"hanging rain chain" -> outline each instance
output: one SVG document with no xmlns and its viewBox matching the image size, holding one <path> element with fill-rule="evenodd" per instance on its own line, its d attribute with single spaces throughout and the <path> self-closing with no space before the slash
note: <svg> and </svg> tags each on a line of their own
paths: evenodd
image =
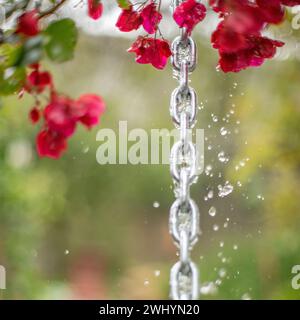
<svg viewBox="0 0 300 320">
<path fill-rule="evenodd" d="M 197 205 L 190 197 L 190 186 L 197 181 L 197 170 L 196 147 L 192 140 L 192 134 L 191 130 L 194 126 L 196 122 L 197 110 L 197 99 L 196 92 L 189 85 L 189 75 L 196 68 L 197 58 L 197 50 L 195 42 L 188 34 L 185 28 L 181 28 L 181 34 L 172 42 L 172 62 L 174 75 L 179 82 L 179 86 L 172 92 L 170 107 L 170 113 L 175 126 L 180 132 L 180 137 L 176 143 L 172 147 L 170 159 L 170 167 L 171 173 L 174 183 L 174 188 L 176 199 L 170 210 L 169 229 L 174 241 L 180 252 L 180 260 L 172 267 L 170 277 L 170 295 L 173 300 L 194 300 L 198 299 L 199 291 L 199 282 L 198 269 L 195 263 L 190 260 L 190 251 L 197 241 L 199 233 L 199 211 Z M 184 0 L 173 0 L 172 6 L 173 10 Z"/>
</svg>

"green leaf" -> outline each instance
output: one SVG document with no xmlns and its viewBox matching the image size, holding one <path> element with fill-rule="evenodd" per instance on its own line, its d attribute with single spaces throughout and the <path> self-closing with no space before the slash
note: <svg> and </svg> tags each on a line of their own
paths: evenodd
<svg viewBox="0 0 300 320">
<path fill-rule="evenodd" d="M 74 55 L 74 51 L 77 41 L 78 34 L 76 26 L 73 20 L 69 19 L 63 19 L 58 21 L 51 23 L 44 32 L 46 36 L 46 42 L 44 46 L 46 52 L 48 57 L 53 61 L 58 62 L 63 62 L 72 59 Z"/>
<path fill-rule="evenodd" d="M 22 52 L 22 48 L 18 45 L 11 44 L 7 43 L 0 45 L 0 69 L 4 70 L 5 69 L 9 67 L 15 66 L 19 60 Z"/>
<path fill-rule="evenodd" d="M 26 73 L 25 68 L 21 67 L 17 67 L 19 68 L 10 68 L 0 72 L 0 95 L 8 95 L 13 94 L 20 90 L 22 87 L 24 83 L 26 77 Z"/>
<path fill-rule="evenodd" d="M 117 0 L 119 7 L 123 9 L 129 9 L 129 8 L 131 4 L 129 0 Z"/>
</svg>

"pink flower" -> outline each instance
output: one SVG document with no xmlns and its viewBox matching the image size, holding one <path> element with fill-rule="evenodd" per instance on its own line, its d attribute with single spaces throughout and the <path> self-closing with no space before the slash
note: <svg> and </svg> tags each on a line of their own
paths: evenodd
<svg viewBox="0 0 300 320">
<path fill-rule="evenodd" d="M 33 107 L 35 108 L 32 108 L 29 114 L 29 117 L 32 123 L 35 124 L 40 120 L 40 111 L 37 107 Z"/>
<path fill-rule="evenodd" d="M 37 10 L 34 10 L 26 12 L 19 17 L 18 20 L 17 32 L 29 37 L 35 36 L 40 32 L 39 29 L 38 23 L 39 19 Z"/>
<path fill-rule="evenodd" d="M 276 52 L 277 47 L 280 47 L 284 45 L 284 43 L 279 41 L 272 40 L 264 37 L 258 36 L 254 36 L 247 38 L 248 47 L 231 53 L 225 52 L 220 53 L 220 58 L 219 65 L 223 72 L 238 72 L 249 67 L 258 67 L 263 63 L 265 59 L 273 58 Z"/>
<path fill-rule="evenodd" d="M 36 140 L 37 150 L 40 157 L 49 157 L 54 159 L 58 159 L 61 156 L 62 152 L 66 150 L 67 146 L 66 138 L 62 135 L 54 131 L 49 130 L 45 129 L 47 130 L 42 130 L 37 136 Z"/>
<path fill-rule="evenodd" d="M 37 69 L 31 72 L 27 77 L 25 88 L 28 92 L 37 91 L 35 92 L 40 93 L 44 91 L 47 86 L 52 86 L 52 77 L 50 73 L 45 71 L 46 72 L 40 72 L 37 67 Z"/>
<path fill-rule="evenodd" d="M 216 31 L 212 35 L 211 41 L 214 48 L 218 49 L 220 57 L 219 64 L 220 68 L 225 72 L 236 72 L 251 67 L 260 66 L 265 60 L 274 57 L 277 48 L 283 46 L 283 42 L 272 40 L 262 36 L 262 32 L 265 26 L 269 23 L 278 24 L 284 19 L 284 9 L 282 5 L 283 0 L 271 0 L 267 1 L 263 0 L 250 1 L 244 0 L 211 0 L 209 5 L 212 5 L 215 11 L 220 12 L 220 16 L 222 20 L 219 24 Z"/>
<path fill-rule="evenodd" d="M 98 124 L 100 116 L 104 113 L 105 109 L 105 105 L 104 102 L 101 97 L 98 96 L 94 94 L 86 94 L 82 96 L 76 101 L 79 106 L 79 108 L 83 114 L 79 119 L 80 122 L 89 128 L 90 128 Z"/>
<path fill-rule="evenodd" d="M 190 34 L 196 25 L 204 19 L 206 15 L 206 7 L 202 4 L 198 2 L 195 0 L 187 0 L 183 2 L 175 9 L 173 16 L 174 20 L 175 20 L 179 27 L 184 28 L 182 27 L 186 28 L 188 33 Z"/>
<path fill-rule="evenodd" d="M 118 27 L 120 31 L 125 32 L 129 32 L 135 30 L 136 30 L 140 27 L 142 23 L 142 19 L 139 13 L 138 12 L 133 10 L 132 6 L 131 5 L 129 9 L 123 9 L 117 21 L 116 26 L 117 27 Z"/>
<path fill-rule="evenodd" d="M 44 111 L 44 115 L 45 121 L 47 126 L 51 131 L 56 132 L 65 137 L 71 136 L 74 132 L 76 127 L 76 123 L 78 119 L 83 113 L 79 110 L 78 110 L 76 105 L 73 100 L 67 97 L 55 95 Z"/>
<path fill-rule="evenodd" d="M 168 59 L 172 54 L 169 45 L 169 43 L 165 40 L 150 38 L 140 36 L 132 45 L 128 50 L 128 52 L 132 52 L 136 54 L 136 62 L 142 64 L 152 64 L 155 68 L 160 69 L 164 69 L 167 63 Z"/>
<path fill-rule="evenodd" d="M 102 16 L 103 10 L 103 5 L 101 1 L 102 0 L 88 0 L 88 14 L 92 19 L 97 20 Z"/>
<path fill-rule="evenodd" d="M 158 25 L 160 22 L 162 18 L 162 17 L 161 13 L 157 11 L 156 3 L 152 2 L 144 8 L 141 12 L 141 16 L 143 21 L 143 26 L 146 32 L 150 33 L 148 34 L 154 34 L 157 29 Z"/>
</svg>

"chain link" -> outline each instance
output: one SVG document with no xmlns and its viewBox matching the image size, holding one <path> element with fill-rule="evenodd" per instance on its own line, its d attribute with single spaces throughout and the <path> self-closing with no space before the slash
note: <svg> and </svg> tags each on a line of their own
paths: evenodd
<svg viewBox="0 0 300 320">
<path fill-rule="evenodd" d="M 192 140 L 192 136 L 189 129 L 193 128 L 196 122 L 197 112 L 197 96 L 195 90 L 189 86 L 189 74 L 195 70 L 197 62 L 197 49 L 194 40 L 188 35 L 186 30 L 182 27 L 180 36 L 176 37 L 172 44 L 172 62 L 174 73 L 178 79 L 179 85 L 173 92 L 171 96 L 170 109 L 170 113 L 175 126 L 180 132 L 180 139 L 172 147 L 170 159 L 170 170 L 174 182 L 176 199 L 170 209 L 169 230 L 173 238 L 175 245 L 179 248 L 180 254 L 180 260 L 172 267 L 170 276 L 171 298 L 177 300 L 193 300 L 198 299 L 199 291 L 198 269 L 195 263 L 190 260 L 190 251 L 197 241 L 199 233 L 199 211 L 197 205 L 190 197 L 190 186 L 197 180 L 196 159 L 196 148 Z M 183 0 L 173 0 L 172 6 L 174 10 Z"/>
</svg>

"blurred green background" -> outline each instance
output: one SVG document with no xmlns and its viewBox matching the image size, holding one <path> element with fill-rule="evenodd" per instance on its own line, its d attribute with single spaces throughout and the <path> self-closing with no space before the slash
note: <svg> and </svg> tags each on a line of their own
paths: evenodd
<svg viewBox="0 0 300 320">
<path fill-rule="evenodd" d="M 127 120 L 129 129 L 144 128 L 149 131 L 153 128 L 173 128 L 169 113 L 169 97 L 176 84 L 170 66 L 163 72 L 135 63 L 132 55 L 126 54 L 130 41 L 125 39 L 96 37 L 81 35 L 75 58 L 72 62 L 57 66 L 44 64 L 53 72 L 58 89 L 75 98 L 82 93 L 92 92 L 101 94 L 107 102 L 107 110 L 99 127 L 89 132 L 81 128 L 71 140 L 66 154 L 59 160 L 39 159 L 35 152 L 34 141 L 38 129 L 29 123 L 27 114 L 34 102 L 28 96 L 20 100 L 15 97 L 4 99 L 0 112 L 0 262 L 7 269 L 7 290 L 0 290 L 0 299 L 104 299 L 168 299 L 169 269 L 177 259 L 176 250 L 168 233 L 168 210 L 174 198 L 169 170 L 166 165 L 99 165 L 96 160 L 96 151 L 100 144 L 95 137 L 100 127 L 118 130 L 119 120 Z M 198 184 L 193 186 L 192 195 L 200 207 L 202 235 L 193 253 L 193 259 L 200 266 L 202 299 L 300 299 L 300 291 L 292 288 L 292 267 L 300 262 L 299 212 L 300 114 L 300 62 L 294 59 L 267 62 L 262 68 L 248 70 L 239 74 L 224 75 L 216 70 L 217 54 L 209 47 L 201 46 L 202 40 L 199 36 L 199 66 L 192 78 L 192 83 L 199 95 L 200 105 L 197 127 L 205 129 L 205 171 L 199 178 Z M 225 185 L 227 180 L 234 190 L 224 198 L 218 196 L 218 187 Z M 208 213 L 212 206 L 216 209 L 215 217 Z"/>
</svg>

